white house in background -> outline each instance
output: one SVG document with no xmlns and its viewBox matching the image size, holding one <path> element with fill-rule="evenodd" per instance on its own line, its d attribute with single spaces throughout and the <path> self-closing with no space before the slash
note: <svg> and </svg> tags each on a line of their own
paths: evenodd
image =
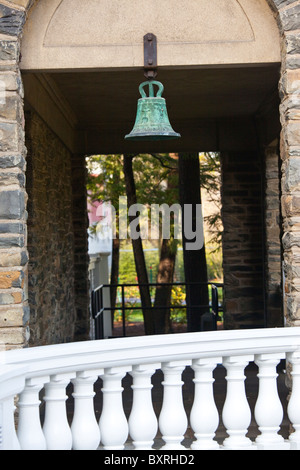
<svg viewBox="0 0 300 470">
<path fill-rule="evenodd" d="M 88 235 L 89 249 L 88 251 L 90 259 L 89 268 L 90 290 L 93 290 L 102 284 L 109 284 L 110 276 L 110 263 L 112 248 L 112 230 L 109 221 L 110 208 L 108 204 L 95 201 L 93 205 L 88 202 L 88 210 L 89 224 Z M 107 311 L 104 315 L 104 336 L 108 337 L 112 335 L 112 331 L 111 312 Z M 110 308 L 110 298 L 108 289 L 104 289 L 103 296 L 104 306 Z M 94 333 L 94 328 L 93 321 L 91 321 L 91 336 L 93 339 Z"/>
</svg>

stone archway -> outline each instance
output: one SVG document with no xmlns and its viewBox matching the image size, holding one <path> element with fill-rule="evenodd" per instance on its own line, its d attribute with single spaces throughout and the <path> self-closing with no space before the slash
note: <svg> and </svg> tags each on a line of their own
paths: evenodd
<svg viewBox="0 0 300 470">
<path fill-rule="evenodd" d="M 1 65 L 0 80 L 2 101 L 0 129 L 1 133 L 1 190 L 0 195 L 1 217 L 1 250 L 0 254 L 1 298 L 0 317 L 1 341 L 11 347 L 19 347 L 28 343 L 29 310 L 28 303 L 28 271 L 26 195 L 25 180 L 26 150 L 24 137 L 23 90 L 20 72 L 20 46 L 24 27 L 28 13 L 33 14 L 36 2 L 28 0 L 0 1 Z M 284 0 L 269 0 L 268 2 L 276 18 L 281 40 L 280 118 L 282 127 L 280 150 L 282 161 L 282 181 L 283 237 L 285 276 L 285 312 L 288 325 L 297 325 L 299 321 L 299 261 L 300 236 L 298 224 L 299 216 L 299 159 L 300 155 L 299 134 L 299 75 L 300 71 L 299 54 L 299 41 L 300 7 L 296 1 Z M 68 146 L 75 145 L 71 152 L 76 154 L 76 146 L 68 131 L 63 115 L 68 112 L 65 101 L 59 98 L 60 104 L 61 126 L 54 122 L 60 129 L 62 140 L 69 139 Z M 176 66 L 176 60 L 180 55 L 180 48 L 184 48 L 180 44 L 172 57 L 169 52 L 168 38 L 166 38 L 161 55 L 165 68 Z M 203 52 L 202 62 L 206 51 L 200 46 L 198 38 L 193 37 L 188 45 L 190 57 L 189 62 L 193 64 L 191 57 Z M 251 57 L 251 28 L 247 26 L 242 30 L 243 35 L 240 42 L 247 50 Z M 59 44 L 52 43 L 56 26 L 54 22 L 48 29 L 47 43 L 41 43 L 49 49 L 58 50 Z M 48 75 L 38 76 L 40 82 L 45 79 L 44 85 L 50 94 L 57 91 Z M 130 44 L 130 55 L 131 65 L 141 66 L 141 57 Z M 212 36 L 209 46 L 214 48 L 220 61 L 224 50 L 217 45 L 217 38 Z M 111 60 L 123 60 L 125 54 L 118 49 L 117 54 L 111 54 Z M 87 59 L 82 50 L 82 55 L 75 58 L 82 66 L 82 60 Z M 211 129 L 202 128 L 202 136 L 210 135 Z M 62 54 L 61 59 L 61 67 L 69 67 Z M 246 21 L 242 8 L 237 11 L 241 16 L 241 20 Z M 40 0 L 39 5 L 46 6 L 49 0 Z M 235 2 L 241 7 L 246 5 L 248 1 Z M 22 60 L 29 61 L 28 69 L 30 69 L 30 54 Z M 93 54 L 92 58 L 97 66 L 98 57 Z M 40 60 L 44 60 L 41 50 L 37 55 Z M 47 64 L 41 62 L 43 71 L 47 70 Z M 90 136 L 90 143 L 94 142 L 95 134 Z M 79 155 L 87 149 L 80 148 Z M 236 30 L 237 37 L 242 31 Z M 68 54 L 73 44 L 69 44 Z M 173 62 L 168 65 L 171 56 Z M 57 1 L 57 6 L 64 4 Z M 48 110 L 46 103 L 44 113 Z M 264 2 L 258 2 L 262 7 Z"/>
</svg>

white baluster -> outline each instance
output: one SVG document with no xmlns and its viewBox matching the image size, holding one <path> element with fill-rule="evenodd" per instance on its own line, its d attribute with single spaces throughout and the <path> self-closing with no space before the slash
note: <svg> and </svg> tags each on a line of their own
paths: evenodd
<svg viewBox="0 0 300 470">
<path fill-rule="evenodd" d="M 5 450 L 4 447 L 4 439 L 3 435 L 4 433 L 3 429 L 4 425 L 3 412 L 3 404 L 4 403 L 0 402 L 0 451 Z"/>
<path fill-rule="evenodd" d="M 182 388 L 183 383 L 181 379 L 182 374 L 187 364 L 186 362 L 170 362 L 162 364 L 162 370 L 164 374 L 164 380 L 162 383 L 164 388 L 162 409 L 159 418 L 159 427 L 166 445 L 163 446 L 162 450 L 184 449 L 184 446 L 180 444 L 183 440 L 188 425 L 187 418 L 183 403 Z"/>
<path fill-rule="evenodd" d="M 128 435 L 128 423 L 123 409 L 122 396 L 123 389 L 121 385 L 123 377 L 125 376 L 129 369 L 126 367 L 104 369 L 104 373 L 101 377 L 103 381 L 103 386 L 102 390 L 103 394 L 103 407 L 99 423 L 101 436 L 101 441 L 105 449 L 122 450 L 127 439 Z"/>
<path fill-rule="evenodd" d="M 289 440 L 291 446 L 291 450 L 300 450 L 300 351 L 289 354 L 287 358 L 289 362 L 292 366 L 292 391 L 288 405 L 287 412 L 295 432 L 290 435 Z"/>
<path fill-rule="evenodd" d="M 221 358 L 215 358 L 211 359 L 198 359 L 193 361 L 192 366 L 195 373 L 194 384 L 195 382 L 195 392 L 194 401 L 190 416 L 190 423 L 197 439 L 192 445 L 191 448 L 195 450 L 208 450 L 219 449 L 219 445 L 214 439 L 219 422 L 219 414 L 214 400 L 213 385 L 214 380 L 213 376 L 213 372 L 216 367 L 218 362 L 221 362 Z"/>
<path fill-rule="evenodd" d="M 135 449 L 139 450 L 152 448 L 158 428 L 158 422 L 153 408 L 151 390 L 152 389 L 151 378 L 155 371 L 161 365 L 157 364 L 146 365 L 134 366 L 132 372 L 130 372 L 133 378 L 133 383 L 132 387 L 133 391 L 133 403 L 131 413 L 129 419 L 129 432 L 134 444 Z"/>
<path fill-rule="evenodd" d="M 227 372 L 226 378 L 227 382 L 227 389 L 226 398 L 222 413 L 223 422 L 229 435 L 229 437 L 223 443 L 225 449 L 240 450 L 244 449 L 249 451 L 252 447 L 252 441 L 246 437 L 251 420 L 251 411 L 246 397 L 245 388 L 245 378 L 244 371 L 249 362 L 253 360 L 253 356 L 232 356 L 224 359 L 223 364 L 226 368 Z"/>
<path fill-rule="evenodd" d="M 22 449 L 21 448 L 17 435 L 15 427 L 15 421 L 14 412 L 15 408 L 14 403 L 14 396 L 9 398 L 5 399 L 0 402 L 1 412 L 0 420 L 1 441 L 1 445 L 3 450 L 17 451 Z"/>
<path fill-rule="evenodd" d="M 39 393 L 44 386 L 44 383 L 48 381 L 50 377 L 41 377 L 39 378 L 27 379 L 25 385 L 25 389 L 20 395 L 18 404 L 19 410 L 18 437 L 22 450 L 46 450 L 47 448 L 46 440 L 42 428 L 40 418 L 40 406 Z"/>
<path fill-rule="evenodd" d="M 15 367 L 7 367 L 0 365 L 2 377 L 5 381 L 1 382 L 0 393 L 0 448 L 4 450 L 21 450 L 21 447 L 18 438 L 15 425 L 15 397 L 21 393 L 25 387 L 25 371 L 23 368 Z M 0 363 L 2 363 L 1 359 L 4 359 L 0 357 Z"/>
<path fill-rule="evenodd" d="M 50 381 L 45 386 L 45 393 L 44 400 L 46 404 L 45 415 L 45 419 L 43 429 L 47 444 L 47 450 L 72 450 L 72 434 L 68 422 L 66 410 L 66 403 L 67 397 L 66 392 L 66 388 L 75 374 L 59 374 L 50 377 Z"/>
<path fill-rule="evenodd" d="M 94 384 L 98 378 L 99 375 L 103 373 L 103 369 L 98 371 L 78 372 L 75 379 L 71 380 L 74 386 L 73 398 L 74 396 L 74 416 L 72 422 L 71 428 L 73 439 L 73 450 L 96 450 L 100 443 L 100 430 L 96 419 L 94 407 Z"/>
<path fill-rule="evenodd" d="M 282 356 L 275 354 L 263 354 L 255 356 L 255 363 L 259 366 L 259 371 L 258 375 L 259 379 L 259 392 L 257 401 L 255 407 L 255 418 L 261 433 L 256 440 L 257 448 L 260 450 L 268 450 L 285 448 L 283 437 L 278 434 L 283 417 L 283 408 L 278 394 L 277 385 L 277 375 L 276 368 Z"/>
</svg>

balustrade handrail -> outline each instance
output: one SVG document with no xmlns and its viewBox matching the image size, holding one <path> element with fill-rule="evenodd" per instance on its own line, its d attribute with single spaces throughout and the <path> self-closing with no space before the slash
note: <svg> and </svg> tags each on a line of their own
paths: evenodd
<svg viewBox="0 0 300 470">
<path fill-rule="evenodd" d="M 43 374 L 51 375 L 71 371 L 89 370 L 98 367 L 107 368 L 128 365 L 137 365 L 158 362 L 167 362 L 188 359 L 207 358 L 253 354 L 292 352 L 300 349 L 300 326 L 291 328 L 258 329 L 248 330 L 231 330 L 207 332 L 135 337 L 129 338 L 121 338 L 54 345 L 0 352 L 0 364 L 24 366 L 27 370 L 27 377 L 34 377 Z"/>
<path fill-rule="evenodd" d="M 230 449 L 252 448 L 263 449 L 277 448 L 300 449 L 300 327 L 287 328 L 221 331 L 111 339 L 38 347 L 0 352 L 0 449 L 55 450 L 90 450 L 98 448 L 101 441 L 104 449 L 122 449 L 130 434 L 135 449 L 151 449 L 159 426 L 165 444 L 163 450 L 184 448 L 181 444 L 188 425 L 182 394 L 182 372 L 189 366 L 194 372 L 194 398 L 190 416 L 190 424 L 196 440 L 191 444 L 191 449 L 214 449 L 222 447 L 214 438 L 219 421 L 219 414 L 215 405 L 212 385 L 214 381 L 213 372 L 219 363 L 226 368 L 227 391 L 222 413 L 223 422 L 229 436 L 223 441 L 223 447 Z M 276 368 L 282 358 L 290 362 L 293 386 L 288 406 L 288 417 L 294 429 L 287 441 L 278 434 L 283 416 L 283 409 L 278 395 L 276 379 L 277 375 Z M 251 414 L 245 391 L 244 370 L 253 360 L 258 368 L 259 391 L 255 409 L 255 417 L 260 433 L 254 444 L 246 435 L 251 419 Z M 163 401 L 159 421 L 155 415 L 151 397 L 151 379 L 156 370 L 161 370 L 164 376 L 163 387 Z M 132 377 L 133 402 L 129 420 L 125 415 L 122 402 L 122 381 L 128 372 Z M 103 379 L 103 410 L 98 424 L 95 417 L 94 402 L 94 386 L 99 376 Z M 72 381 L 74 389 L 73 396 L 75 404 L 73 415 L 72 426 L 69 425 L 66 412 L 67 388 Z M 40 393 L 42 389 L 45 403 L 45 420 L 42 428 L 40 412 Z M 16 434 L 14 422 L 14 399 L 18 395 L 19 420 Z"/>
</svg>

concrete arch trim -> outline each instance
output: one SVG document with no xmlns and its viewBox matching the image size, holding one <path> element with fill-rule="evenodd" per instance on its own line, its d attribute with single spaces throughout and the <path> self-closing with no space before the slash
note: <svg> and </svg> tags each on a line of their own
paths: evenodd
<svg viewBox="0 0 300 470">
<path fill-rule="evenodd" d="M 275 14 L 280 32 L 283 34 L 287 32 L 299 30 L 297 21 L 299 20 L 298 16 L 300 11 L 300 6 L 298 0 L 266 0 L 266 1 Z M 2 0 L 0 3 L 2 10 L 2 19 L 5 9 L 11 19 L 15 16 L 16 23 L 13 27 L 15 31 L 15 35 L 21 37 L 26 18 L 32 7 L 41 0 Z M 1 33 L 8 34 L 8 31 L 5 25 L 5 21 L 1 21 L 0 28 Z"/>
<path fill-rule="evenodd" d="M 280 52 L 278 32 L 273 17 L 264 0 L 258 0 L 254 3 L 249 0 L 191 0 L 187 9 L 184 0 L 168 1 L 151 0 L 151 9 L 147 0 L 133 0 L 129 3 L 118 0 L 88 0 L 87 6 L 78 0 L 46 0 L 36 3 L 29 19 L 25 26 L 22 44 L 22 70 L 32 70 L 107 69 L 129 67 L 137 68 L 143 66 L 142 38 L 146 31 L 150 31 L 157 35 L 159 43 L 159 67 L 182 67 L 247 63 L 251 64 L 272 62 L 277 63 L 280 59 Z M 73 9 L 70 15 L 71 5 Z"/>
<path fill-rule="evenodd" d="M 10 99 L 0 101 L 1 110 L 0 129 L 1 133 L 0 150 L 0 176 L 6 179 L 6 184 L 0 186 L 0 219 L 1 225 L 0 274 L 6 278 L 5 288 L 0 288 L 0 346 L 9 347 L 22 347 L 28 343 L 29 312 L 28 303 L 27 271 L 28 255 L 26 244 L 26 199 L 25 178 L 26 152 L 24 136 L 23 97 L 23 90 L 19 64 L 20 43 L 26 18 L 32 7 L 38 0 L 1 0 L 0 5 L 0 50 L 1 68 L 0 73 L 1 97 L 5 92 Z M 281 155 L 283 162 L 282 185 L 283 191 L 282 202 L 284 221 L 283 231 L 284 263 L 286 278 L 285 290 L 286 294 L 285 306 L 287 322 L 291 326 L 300 324 L 300 300 L 299 289 L 300 229 L 298 223 L 300 212 L 300 129 L 299 121 L 300 113 L 300 50 L 299 46 L 300 14 L 300 2 L 296 0 L 266 0 L 276 16 L 278 26 L 281 36 L 282 67 L 280 85 L 281 104 L 280 111 L 282 128 L 281 141 Z M 295 178 L 295 171 L 299 178 Z"/>
</svg>

